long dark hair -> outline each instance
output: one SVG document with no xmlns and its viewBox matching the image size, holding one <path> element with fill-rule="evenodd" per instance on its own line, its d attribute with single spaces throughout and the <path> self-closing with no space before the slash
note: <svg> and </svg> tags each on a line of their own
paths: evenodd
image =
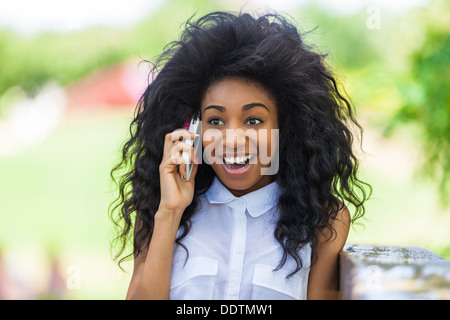
<svg viewBox="0 0 450 320">
<path fill-rule="evenodd" d="M 160 201 L 159 165 L 162 159 L 164 138 L 166 134 L 182 126 L 186 119 L 199 111 L 204 93 L 211 84 L 227 77 L 241 77 L 253 81 L 269 91 L 276 101 L 280 129 L 279 170 L 275 178 L 284 191 L 279 198 L 278 207 L 280 215 L 273 235 L 283 248 L 284 254 L 278 267 L 282 268 L 289 254 L 298 264 L 292 275 L 303 267 L 298 250 L 310 243 L 314 259 L 318 234 L 327 228 L 332 230 L 330 238 L 336 233 L 331 224 L 344 205 L 354 207 L 352 222 L 364 215 L 364 203 L 370 195 L 371 187 L 357 178 L 358 162 L 352 149 L 354 138 L 350 128 L 354 126 L 362 135 L 362 129 L 355 120 L 350 102 L 340 92 L 336 81 L 324 61 L 326 55 L 317 53 L 304 43 L 295 26 L 286 18 L 275 13 L 263 15 L 255 18 L 246 13 L 212 12 L 195 21 L 189 19 L 179 41 L 169 43 L 153 65 L 154 78 L 139 101 L 130 129 L 130 139 L 124 144 L 121 162 L 110 172 L 113 178 L 119 173 L 119 196 L 111 206 L 110 215 L 118 227 L 116 260 L 122 257 L 119 262 L 137 255 L 148 247 L 152 234 L 154 217 Z M 195 191 L 192 203 L 186 208 L 181 221 L 182 233 L 177 240 L 178 242 L 189 233 L 191 217 L 195 214 L 198 202 L 198 196 L 207 190 L 216 176 L 210 165 L 201 164 L 195 178 Z M 132 253 L 122 256 L 133 236 L 134 242 Z"/>
</svg>

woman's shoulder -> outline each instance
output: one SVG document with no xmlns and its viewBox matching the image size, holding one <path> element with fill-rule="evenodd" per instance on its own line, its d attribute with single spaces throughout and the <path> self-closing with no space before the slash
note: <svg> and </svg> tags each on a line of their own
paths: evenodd
<svg viewBox="0 0 450 320">
<path fill-rule="evenodd" d="M 331 223 L 331 224 L 336 230 L 336 231 L 340 230 L 341 236 L 345 234 L 345 239 L 347 236 L 349 231 L 351 220 L 351 216 L 349 211 L 347 207 L 346 207 L 343 203 L 341 208 L 338 212 L 335 218 Z"/>
<path fill-rule="evenodd" d="M 324 228 L 321 231 L 318 235 L 318 242 L 319 247 L 328 247 L 328 250 L 335 251 L 339 252 L 344 245 L 347 239 L 349 232 L 351 221 L 351 216 L 349 211 L 347 207 L 342 203 L 340 203 L 340 206 L 336 213 L 329 217 L 328 225 Z"/>
<path fill-rule="evenodd" d="M 335 246 L 342 248 L 345 243 L 347 239 L 349 232 L 351 221 L 351 217 L 350 213 L 348 209 L 345 205 L 341 203 L 341 206 L 336 215 L 330 220 L 329 224 L 332 230 L 334 230 L 334 234 L 332 238 L 336 242 Z"/>
</svg>

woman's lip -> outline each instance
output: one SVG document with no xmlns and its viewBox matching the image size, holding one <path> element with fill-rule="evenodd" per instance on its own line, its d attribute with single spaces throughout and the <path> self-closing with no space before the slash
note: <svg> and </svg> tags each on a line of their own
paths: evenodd
<svg viewBox="0 0 450 320">
<path fill-rule="evenodd" d="M 244 174 L 249 171 L 252 165 L 253 164 L 249 164 L 243 169 L 234 169 L 228 168 L 223 162 L 222 166 L 227 173 L 231 175 L 240 175 Z"/>
</svg>

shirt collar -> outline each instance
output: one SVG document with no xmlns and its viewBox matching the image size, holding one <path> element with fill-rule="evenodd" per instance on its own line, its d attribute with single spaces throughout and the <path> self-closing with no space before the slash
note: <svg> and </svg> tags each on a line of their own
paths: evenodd
<svg viewBox="0 0 450 320">
<path fill-rule="evenodd" d="M 222 204 L 231 203 L 236 199 L 245 199 L 246 208 L 251 217 L 258 217 L 260 216 L 272 208 L 277 204 L 280 193 L 280 188 L 276 181 L 273 182 L 259 189 L 249 193 L 241 197 L 235 197 L 221 182 L 216 175 L 210 187 L 206 193 L 206 197 L 210 203 L 220 203 Z"/>
</svg>

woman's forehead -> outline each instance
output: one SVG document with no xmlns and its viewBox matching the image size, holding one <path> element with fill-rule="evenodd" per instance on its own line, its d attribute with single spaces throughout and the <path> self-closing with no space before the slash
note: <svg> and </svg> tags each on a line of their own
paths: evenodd
<svg viewBox="0 0 450 320">
<path fill-rule="evenodd" d="M 248 105 L 253 104 L 261 104 L 270 112 L 271 109 L 276 109 L 275 103 L 269 93 L 260 86 L 253 82 L 242 78 L 227 78 L 211 85 L 205 93 L 202 103 L 202 112 L 210 105 L 222 106 L 226 109 L 234 108 L 238 108 L 244 111 L 249 109 Z M 245 106 L 248 106 L 244 110 L 241 108 Z"/>
</svg>

